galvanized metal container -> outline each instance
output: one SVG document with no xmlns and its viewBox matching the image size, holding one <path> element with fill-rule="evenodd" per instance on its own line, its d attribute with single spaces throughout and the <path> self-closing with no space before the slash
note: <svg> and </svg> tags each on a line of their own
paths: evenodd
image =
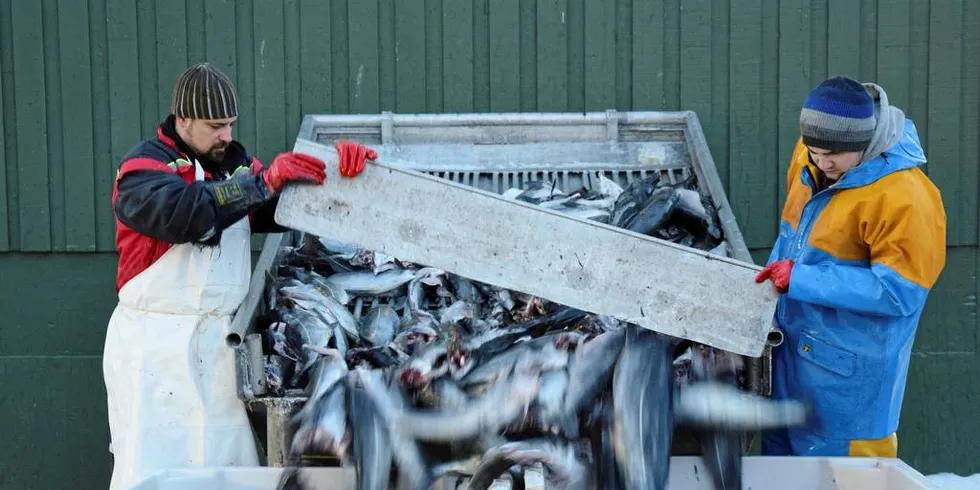
<svg viewBox="0 0 980 490">
<path fill-rule="evenodd" d="M 354 140 L 372 147 L 386 163 L 426 173 L 491 192 L 502 193 L 511 187 L 524 188 L 531 180 L 555 179 L 564 190 L 593 186 L 601 175 L 623 186 L 656 172 L 673 184 L 695 175 L 701 192 L 716 208 L 730 258 L 751 263 L 751 258 L 720 181 L 697 116 L 692 112 L 627 112 L 607 111 L 586 113 L 437 114 L 407 115 L 387 113 L 368 115 L 309 115 L 304 118 L 297 138 L 328 145 L 340 140 Z M 281 466 L 290 437 L 285 420 L 306 400 L 302 397 L 266 398 L 260 342 L 251 325 L 264 307 L 261 300 L 267 270 L 277 264 L 278 253 L 285 246 L 300 246 L 298 232 L 268 236 L 253 274 L 249 295 L 236 315 L 228 344 L 238 352 L 238 392 L 255 416 L 265 416 L 264 442 L 269 465 Z M 746 358 L 743 387 L 768 397 L 770 390 L 770 347 L 766 346 L 762 358 Z M 680 437 L 675 445 L 675 454 L 690 454 L 696 450 L 690 440 Z M 773 344 L 780 342 L 779 331 L 770 336 Z"/>
</svg>

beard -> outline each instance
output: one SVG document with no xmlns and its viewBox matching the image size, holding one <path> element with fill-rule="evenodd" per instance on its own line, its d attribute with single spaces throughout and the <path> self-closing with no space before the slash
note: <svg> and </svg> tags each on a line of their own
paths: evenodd
<svg viewBox="0 0 980 490">
<path fill-rule="evenodd" d="M 226 151 L 227 146 L 228 145 L 224 144 L 213 146 L 207 153 L 207 157 L 211 160 L 215 162 L 220 162 L 224 159 Z"/>
</svg>

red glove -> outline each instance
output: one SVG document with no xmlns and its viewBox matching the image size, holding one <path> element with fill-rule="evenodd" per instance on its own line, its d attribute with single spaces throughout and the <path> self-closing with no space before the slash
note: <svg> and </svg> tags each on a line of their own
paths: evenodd
<svg viewBox="0 0 980 490">
<path fill-rule="evenodd" d="M 291 152 L 285 152 L 277 155 L 268 169 L 262 174 L 265 182 L 273 194 L 278 194 L 288 182 L 312 182 L 316 184 L 322 184 L 325 179 L 325 163 L 317 158 L 303 154 Z"/>
<path fill-rule="evenodd" d="M 794 264 L 793 260 L 781 260 L 772 263 L 764 268 L 755 278 L 755 283 L 761 283 L 770 278 L 776 290 L 780 293 L 786 293 L 790 284 L 791 271 Z"/>
<path fill-rule="evenodd" d="M 365 168 L 365 159 L 375 160 L 377 156 L 376 152 L 358 143 L 347 141 L 338 141 L 335 146 L 340 158 L 339 165 L 341 175 L 347 177 L 354 177 L 360 174 Z"/>
</svg>

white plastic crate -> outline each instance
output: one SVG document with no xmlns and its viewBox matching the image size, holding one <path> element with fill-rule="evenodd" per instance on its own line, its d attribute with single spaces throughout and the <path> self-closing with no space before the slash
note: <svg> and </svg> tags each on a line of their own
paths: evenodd
<svg viewBox="0 0 980 490">
<path fill-rule="evenodd" d="M 805 490 L 927 490 L 931 488 L 926 477 L 899 459 L 871 458 L 768 457 L 751 456 L 743 458 L 743 488 L 757 490 L 780 490 L 784 489 Z M 134 490 L 271 490 L 275 488 L 283 469 L 268 467 L 231 468 L 164 471 L 138 485 Z M 713 486 L 698 456 L 674 456 L 672 460 L 667 490 L 711 490 Z M 353 470 L 344 468 L 307 468 L 303 470 L 303 481 L 309 481 L 311 490 L 344 490 L 357 488 Z"/>
</svg>

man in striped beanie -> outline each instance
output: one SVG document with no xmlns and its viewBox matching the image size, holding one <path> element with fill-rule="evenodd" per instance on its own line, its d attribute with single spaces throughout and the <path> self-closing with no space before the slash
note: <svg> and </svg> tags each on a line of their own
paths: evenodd
<svg viewBox="0 0 980 490">
<path fill-rule="evenodd" d="M 779 233 L 766 267 L 757 275 L 756 282 L 770 281 L 780 295 L 774 323 L 784 332 L 784 344 L 773 348 L 772 398 L 812 400 L 818 425 L 764 434 L 762 446 L 763 455 L 897 457 L 897 431 L 904 394 L 912 344 L 926 298 L 945 265 L 946 216 L 940 192 L 920 168 L 926 161 L 914 123 L 899 109 L 889 105 L 886 92 L 874 83 L 859 83 L 846 77 L 833 77 L 817 85 L 806 98 L 799 119 L 801 134 L 791 159 Z"/>
<path fill-rule="evenodd" d="M 239 465 L 256 466 L 259 462 L 251 427 L 236 387 L 234 351 L 226 345 L 232 317 L 249 289 L 251 266 L 250 234 L 288 231 L 273 221 L 279 194 L 286 186 L 301 183 L 324 184 L 325 163 L 311 156 L 289 152 L 279 153 L 266 168 L 232 137 L 232 127 L 239 117 L 239 97 L 230 78 L 207 62 L 188 67 L 176 80 L 172 95 L 171 114 L 158 126 L 155 137 L 136 144 L 123 158 L 114 185 L 112 202 L 117 222 L 116 242 L 119 258 L 116 285 L 119 302 L 112 315 L 106 335 L 103 366 L 108 399 L 108 415 L 114 464 L 110 488 L 128 488 L 156 471 L 170 468 Z M 340 174 L 355 177 L 364 169 L 365 160 L 378 157 L 373 151 L 355 142 L 338 142 Z"/>
</svg>

